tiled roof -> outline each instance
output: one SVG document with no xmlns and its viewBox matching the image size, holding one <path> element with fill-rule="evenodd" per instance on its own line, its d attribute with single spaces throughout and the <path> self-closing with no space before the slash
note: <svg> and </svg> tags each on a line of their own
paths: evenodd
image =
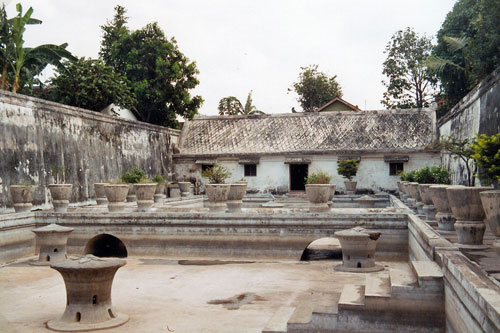
<svg viewBox="0 0 500 333">
<path fill-rule="evenodd" d="M 179 147 L 181 155 L 220 155 L 300 153 L 351 152 L 405 152 L 421 150 L 433 142 L 435 131 L 435 119 L 433 111 L 425 109 L 424 110 L 366 111 L 350 111 L 319 113 L 274 114 L 270 115 L 197 117 L 183 126 Z"/>
</svg>

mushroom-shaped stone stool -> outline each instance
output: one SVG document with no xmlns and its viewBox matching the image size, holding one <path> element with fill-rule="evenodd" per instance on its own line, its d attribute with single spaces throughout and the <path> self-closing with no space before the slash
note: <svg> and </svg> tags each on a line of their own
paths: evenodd
<svg viewBox="0 0 500 333">
<path fill-rule="evenodd" d="M 342 249 L 343 264 L 338 265 L 334 268 L 336 271 L 357 272 L 373 272 L 383 270 L 383 267 L 375 264 L 374 254 L 375 256 L 376 242 L 382 233 L 369 230 L 362 227 L 354 227 L 356 228 L 334 232 L 339 241 Z"/>
<path fill-rule="evenodd" d="M 54 224 L 51 224 L 46 226 L 32 230 L 36 235 L 38 245 L 40 246 L 39 253 L 39 260 L 30 262 L 31 265 L 49 265 L 55 262 L 62 261 L 67 258 L 67 240 L 70 233 L 75 229 Z"/>
<path fill-rule="evenodd" d="M 65 313 L 58 319 L 54 319 L 47 322 L 47 328 L 58 331 L 88 331 L 116 327 L 121 325 L 128 321 L 128 315 L 116 313 L 112 308 L 111 297 L 111 291 L 113 279 L 116 272 L 120 267 L 126 264 L 125 260 L 113 258 L 99 258 L 92 255 L 88 255 L 80 258 L 72 259 L 52 264 L 51 267 L 59 272 L 62 276 L 64 280 L 66 288 L 67 299 Z"/>
</svg>

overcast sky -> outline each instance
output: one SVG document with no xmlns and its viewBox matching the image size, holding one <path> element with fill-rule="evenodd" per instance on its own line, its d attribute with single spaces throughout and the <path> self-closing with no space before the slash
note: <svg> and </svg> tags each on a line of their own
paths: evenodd
<svg viewBox="0 0 500 333">
<path fill-rule="evenodd" d="M 289 113 L 292 107 L 299 109 L 295 94 L 287 91 L 297 79 L 302 65 L 318 64 L 320 70 L 330 75 L 336 75 L 344 94 L 343 98 L 365 110 L 382 109 L 380 102 L 384 91 L 382 69 L 382 64 L 385 59 L 384 48 L 395 32 L 408 26 L 413 27 L 417 32 L 434 37 L 446 15 L 453 8 L 454 0 L 351 0 L 345 1 L 295 0 L 204 0 L 162 1 L 46 0 L 21 1 L 25 10 L 32 6 L 34 10 L 33 17 L 43 20 L 43 24 L 38 26 L 28 26 L 25 33 L 26 47 L 47 43 L 69 43 L 68 49 L 76 56 L 97 58 L 102 34 L 100 26 L 113 17 L 115 4 L 119 4 L 127 8 L 128 26 L 133 30 L 138 29 L 150 22 L 157 21 L 168 37 L 175 37 L 182 52 L 198 64 L 200 85 L 192 92 L 206 99 L 199 113 L 210 115 L 216 115 L 218 102 L 224 96 L 236 96 L 244 103 L 249 91 L 253 90 L 254 106 L 267 113 Z M 9 18 L 15 15 L 15 5 L 18 1 L 12 0 L 6 7 Z"/>
</svg>

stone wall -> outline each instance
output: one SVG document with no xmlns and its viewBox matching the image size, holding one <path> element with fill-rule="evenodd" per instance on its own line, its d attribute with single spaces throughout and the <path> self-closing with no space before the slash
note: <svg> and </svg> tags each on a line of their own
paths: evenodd
<svg viewBox="0 0 500 333">
<path fill-rule="evenodd" d="M 500 68 L 499 68 L 481 82 L 467 95 L 446 115 L 438 121 L 438 125 L 440 138 L 446 137 L 452 135 L 459 139 L 474 138 L 477 133 L 481 134 L 492 135 L 500 132 Z M 449 156 L 448 154 L 442 154 L 442 164 L 450 169 L 452 174 L 452 179 L 454 184 L 466 184 L 467 178 L 467 172 L 464 163 L 457 159 Z"/>
<path fill-rule="evenodd" d="M 30 183 L 39 185 L 33 198 L 35 206 L 49 203 L 49 196 L 47 188 L 51 178 L 51 167 L 66 168 L 66 173 L 62 180 L 73 185 L 72 202 L 85 202 L 94 196 L 93 183 L 116 179 L 126 170 L 135 167 L 139 167 L 151 175 L 158 174 L 166 175 L 172 168 L 171 146 L 172 138 L 179 135 L 179 131 L 135 121 L 126 120 L 90 111 L 4 91 L 0 91 L 0 211 L 12 206 L 9 189 L 10 184 Z"/>
</svg>

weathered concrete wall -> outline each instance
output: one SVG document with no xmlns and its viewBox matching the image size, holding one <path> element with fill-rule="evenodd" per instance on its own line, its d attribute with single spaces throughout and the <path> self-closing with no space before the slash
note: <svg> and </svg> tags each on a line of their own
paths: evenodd
<svg viewBox="0 0 500 333">
<path fill-rule="evenodd" d="M 248 181 L 248 189 L 253 191 L 279 193 L 288 192 L 290 187 L 290 179 L 289 164 L 285 164 L 286 156 L 262 156 L 257 167 L 257 176 L 251 177 L 244 177 L 244 164 L 239 164 L 238 159 L 225 158 L 216 160 L 233 174 L 227 182 L 239 180 L 243 178 Z M 364 154 L 361 158 L 357 175 L 353 180 L 358 182 L 357 189 L 371 190 L 377 192 L 381 190 L 396 190 L 399 176 L 389 176 L 389 163 L 385 162 L 383 154 Z M 344 179 L 337 172 L 338 157 L 329 155 L 306 155 L 300 157 L 310 160 L 309 173 L 321 170 L 327 172 L 332 176 L 331 183 L 336 185 L 339 192 L 345 190 Z M 440 155 L 438 151 L 425 152 L 402 154 L 409 156 L 409 161 L 404 164 L 404 170 L 409 170 L 421 168 L 427 166 L 440 165 Z M 176 175 L 201 178 L 201 165 L 194 165 L 195 160 L 176 160 L 175 167 Z M 206 183 L 207 179 L 201 179 Z"/>
<path fill-rule="evenodd" d="M 171 146 L 172 137 L 178 136 L 179 131 L 139 122 L 122 119 L 26 96 L 0 91 L 0 211 L 12 206 L 9 190 L 9 184 L 32 183 L 38 185 L 34 198 L 34 205 L 48 204 L 49 193 L 46 187 L 49 183 L 51 166 L 68 168 L 64 178 L 64 182 L 73 184 L 72 202 L 83 202 L 93 197 L 93 183 L 116 179 L 126 170 L 135 167 L 141 168 L 149 174 L 159 174 L 166 175 L 172 169 Z"/>
<path fill-rule="evenodd" d="M 481 134 L 492 135 L 500 132 L 500 68 L 499 68 L 481 82 L 467 95 L 446 115 L 438 121 L 438 125 L 440 138 L 446 137 L 452 135 L 459 139 L 474 138 L 476 134 Z M 467 180 L 467 172 L 464 163 L 458 159 L 452 158 L 447 154 L 442 154 L 442 164 L 451 170 L 452 178 L 454 184 L 466 184 Z"/>
</svg>

